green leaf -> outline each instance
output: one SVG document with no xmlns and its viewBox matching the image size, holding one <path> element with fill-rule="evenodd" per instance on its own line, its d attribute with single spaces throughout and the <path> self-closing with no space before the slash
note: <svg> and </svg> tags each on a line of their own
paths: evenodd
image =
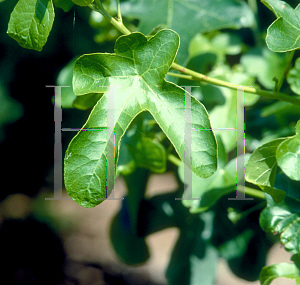
<svg viewBox="0 0 300 285">
<path fill-rule="evenodd" d="M 276 157 L 276 151 L 281 142 L 283 142 L 286 138 L 279 138 L 264 144 L 256 149 L 252 154 L 246 166 L 245 173 L 245 178 L 247 181 L 257 185 L 274 187 L 277 166 Z"/>
<path fill-rule="evenodd" d="M 164 173 L 166 169 L 166 151 L 164 147 L 155 139 L 150 138 L 146 137 L 141 137 L 136 140 L 136 136 L 131 136 L 126 132 L 122 140 L 120 150 L 120 154 L 117 171 L 124 175 L 128 175 L 134 171 L 136 167 L 146 168 L 153 172 L 158 173 Z M 122 157 L 124 153 L 125 157 Z"/>
<path fill-rule="evenodd" d="M 250 241 L 253 237 L 255 233 L 252 229 L 248 229 L 246 230 L 235 237 L 225 242 L 218 248 L 221 255 L 221 256 L 227 260 L 229 260 L 242 257 L 245 253 L 249 244 Z"/>
<path fill-rule="evenodd" d="M 150 256 L 149 250 L 144 237 L 139 236 L 131 230 L 130 225 L 130 219 L 127 200 L 124 200 L 122 204 L 122 208 L 120 212 L 113 219 L 111 224 L 110 233 L 110 238 L 115 251 L 120 259 L 126 264 L 135 265 L 146 262 Z"/>
<path fill-rule="evenodd" d="M 275 264 L 268 266 L 263 267 L 260 274 L 260 278 L 261 285 L 269 285 L 275 279 L 279 277 L 282 277 L 290 279 L 295 279 L 299 277 L 300 275 L 300 270 L 295 264 L 289 263 L 278 263 L 280 264 Z"/>
<path fill-rule="evenodd" d="M 300 24 L 299 20 L 300 16 L 300 4 L 294 9 L 290 5 L 283 1 L 273 0 L 265 0 L 261 2 L 266 5 L 276 16 L 277 18 L 269 27 L 267 33 L 266 42 L 269 49 L 275 52 L 284 52 L 294 50 L 300 48 Z"/>
<path fill-rule="evenodd" d="M 281 101 L 277 101 L 273 103 L 270 105 L 265 106 L 267 107 L 262 108 L 261 113 L 261 117 L 266 117 L 272 115 L 276 115 L 274 114 L 284 111 L 290 112 L 289 111 L 295 108 L 295 106 L 294 105 L 287 102 Z"/>
<path fill-rule="evenodd" d="M 219 87 L 217 87 L 223 94 L 225 98 L 225 104 L 216 106 L 209 114 L 211 122 L 213 129 L 221 128 L 219 129 L 234 129 L 237 128 L 237 90 L 226 89 Z M 223 65 L 210 72 L 209 76 L 230 82 L 239 85 L 248 86 L 252 86 L 255 79 L 238 71 L 231 70 L 229 66 Z M 227 152 L 232 151 L 236 146 L 236 133 L 232 130 L 230 131 L 221 131 L 220 134 L 221 137 Z M 250 105 L 255 103 L 260 97 L 252 94 L 244 93 L 245 104 L 246 103 Z"/>
<path fill-rule="evenodd" d="M 300 181 L 300 144 L 299 123 L 300 121 L 298 121 L 296 129 L 298 133 L 294 136 L 287 139 L 280 144 L 277 149 L 276 154 L 277 163 L 284 173 L 290 178 L 294 180 Z"/>
<path fill-rule="evenodd" d="M 127 36 L 121 36 L 117 41 L 115 47 L 116 54 L 96 54 L 84 55 L 77 60 L 74 71 L 73 88 L 75 95 L 81 95 L 91 93 L 98 93 L 106 91 L 106 86 L 123 86 L 114 88 L 115 162 L 117 162 L 121 139 L 132 120 L 141 112 L 145 110 L 149 111 L 174 146 L 181 159 L 184 160 L 184 129 L 185 91 L 174 84 L 167 82 L 164 78 L 172 63 L 176 54 L 179 43 L 178 34 L 170 30 L 162 30 L 148 40 L 142 33 L 133 33 Z M 86 207 L 94 207 L 102 201 L 98 198 L 106 198 L 106 170 L 107 124 L 107 96 L 113 96 L 111 92 L 103 95 L 93 109 L 87 122 L 83 128 L 87 129 L 91 128 L 99 130 L 80 132 L 76 135 L 70 144 L 66 153 L 65 166 L 65 185 L 70 196 L 79 204 Z M 192 171 L 202 177 L 210 177 L 215 171 L 217 166 L 216 143 L 213 131 L 201 131 L 201 129 L 211 129 L 209 118 L 204 106 L 192 96 L 192 129 L 192 150 L 191 155 L 193 159 Z"/>
<path fill-rule="evenodd" d="M 56 80 L 56 84 L 59 86 L 70 86 L 61 88 L 61 104 L 62 108 L 73 108 L 73 104 L 77 96 L 73 93 L 72 84 L 73 71 L 75 63 L 78 58 L 79 57 L 75 57 L 64 67 L 60 71 Z M 52 99 L 54 102 L 54 95 Z"/>
<path fill-rule="evenodd" d="M 300 235 L 299 231 L 300 223 L 299 199 L 295 199 L 288 193 L 284 201 L 276 204 L 269 199 L 268 200 L 268 206 L 261 212 L 259 220 L 260 225 L 263 230 L 271 232 L 274 234 L 280 234 L 280 239 L 281 243 L 285 246 L 285 250 L 289 252 L 289 253 L 298 254 L 300 250 Z"/>
<path fill-rule="evenodd" d="M 19 0 L 12 13 L 11 13 L 7 31 L 8 35 L 17 41 L 21 47 L 41 51 L 43 47 L 46 43 L 53 24 L 54 18 L 54 9 L 53 5 L 52 0 Z"/>
<path fill-rule="evenodd" d="M 279 189 L 274 188 L 277 166 L 276 155 L 276 151 L 279 145 L 287 139 L 285 138 L 279 138 L 262 145 L 255 150 L 250 157 L 245 169 L 245 178 L 247 181 L 257 185 L 265 192 L 271 195 L 274 201 L 277 203 L 283 200 L 285 196 L 285 192 Z"/>
<path fill-rule="evenodd" d="M 197 216 L 189 217 L 190 222 L 181 229 L 180 234 L 171 256 L 169 264 L 166 271 L 166 275 L 169 285 L 186 284 L 195 285 L 199 284 L 204 285 L 211 285 L 215 284 L 216 267 L 218 258 L 218 252 L 216 248 L 211 245 L 210 237 L 211 237 L 213 225 L 212 226 L 214 213 L 212 212 L 202 213 L 201 217 L 204 221 L 200 220 Z M 203 226 L 203 221 L 204 223 L 204 229 Z"/>
<path fill-rule="evenodd" d="M 241 63 L 248 74 L 257 78 L 260 84 L 262 84 L 265 88 L 270 89 L 274 89 L 275 85 L 273 78 L 275 77 L 278 79 L 281 77 L 285 69 L 287 62 L 287 58 L 285 54 L 279 54 L 272 52 L 266 48 L 261 49 L 259 48 L 254 48 L 249 51 L 241 57 Z"/>
<path fill-rule="evenodd" d="M 136 18 L 140 20 L 139 27 L 139 31 L 145 34 L 149 34 L 152 28 L 162 24 L 169 28 L 174 30 L 180 35 L 181 41 L 181 46 L 177 56 L 179 63 L 183 63 L 188 55 L 188 46 L 191 39 L 198 33 L 203 33 L 226 28 L 240 29 L 239 28 L 252 26 L 254 17 L 252 12 L 246 3 L 242 1 L 222 0 L 223 1 L 213 0 L 188 0 L 184 1 L 176 0 L 167 1 L 153 0 L 130 0 L 122 3 L 122 15 Z"/>
<path fill-rule="evenodd" d="M 241 39 L 237 36 L 233 34 L 227 33 L 222 33 L 217 35 L 211 39 L 207 35 L 198 34 L 190 41 L 189 48 L 189 55 L 191 58 L 204 53 L 212 53 L 217 55 L 218 62 L 224 62 L 226 59 L 226 55 L 235 55 L 240 53 L 242 48 L 242 44 Z"/>
<path fill-rule="evenodd" d="M 193 191 L 192 196 L 194 198 L 199 198 L 202 200 L 182 200 L 183 205 L 189 208 L 191 213 L 196 213 L 205 211 L 215 204 L 221 197 L 231 192 L 233 193 L 237 183 L 236 178 L 236 158 L 232 159 L 228 164 L 226 164 L 227 160 L 225 149 L 222 142 L 221 138 L 217 135 L 218 143 L 218 161 L 219 165 L 217 170 L 211 177 L 204 179 L 192 173 L 192 187 Z M 181 164 L 178 169 L 180 179 L 184 182 L 184 164 Z M 239 160 L 243 159 L 243 156 L 238 157 Z M 249 156 L 245 156 L 246 161 Z"/>
<path fill-rule="evenodd" d="M 93 0 L 72 0 L 76 5 L 83 6 L 87 6 L 95 1 Z"/>
<path fill-rule="evenodd" d="M 63 9 L 64 12 L 67 12 L 73 7 L 74 3 L 70 0 L 55 0 L 53 1 L 55 6 L 60 8 Z"/>
<path fill-rule="evenodd" d="M 300 56 L 295 62 L 295 64 L 294 68 L 290 69 L 287 75 L 287 82 L 289 83 L 292 90 L 294 92 L 299 95 L 300 95 Z"/>
</svg>

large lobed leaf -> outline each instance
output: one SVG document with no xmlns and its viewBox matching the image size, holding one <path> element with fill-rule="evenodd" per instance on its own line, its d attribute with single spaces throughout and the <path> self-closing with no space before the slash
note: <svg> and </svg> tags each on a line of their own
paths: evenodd
<svg viewBox="0 0 300 285">
<path fill-rule="evenodd" d="M 266 5 L 276 15 L 277 19 L 272 23 L 268 29 L 266 40 L 267 45 L 269 49 L 275 52 L 284 52 L 294 50 L 300 48 L 300 20 L 299 22 L 300 14 L 300 3 L 294 10 L 290 5 L 283 1 L 273 0 L 265 0 L 261 2 Z"/>
<path fill-rule="evenodd" d="M 132 120 L 142 111 L 148 110 L 173 144 L 181 159 L 184 160 L 184 133 L 185 91 L 174 84 L 167 82 L 164 78 L 174 59 L 179 45 L 179 35 L 172 30 L 162 30 L 153 37 L 147 39 L 142 33 L 134 33 L 127 36 L 121 36 L 117 41 L 115 47 L 115 54 L 103 54 L 99 53 L 81 56 L 77 61 L 75 65 L 73 83 L 73 90 L 76 95 L 82 95 L 92 93 L 100 93 L 106 90 L 106 86 L 123 86 L 115 88 L 114 99 L 114 119 L 115 151 L 115 165 L 117 164 L 120 141 Z M 84 127 L 86 129 L 91 128 L 95 131 L 81 131 L 74 138 L 70 144 L 66 153 L 65 164 L 65 185 L 70 196 L 79 204 L 86 207 L 92 207 L 98 204 L 111 193 L 106 193 L 106 175 L 107 119 L 107 96 L 112 93 L 105 93 L 97 103 L 91 113 L 89 118 Z M 193 159 L 192 171 L 202 177 L 209 177 L 216 171 L 217 161 L 217 147 L 213 132 L 202 129 L 211 129 L 209 118 L 204 106 L 192 96 L 192 128 L 197 129 L 192 134 L 192 150 L 191 155 Z"/>
<path fill-rule="evenodd" d="M 10 16 L 7 33 L 20 44 L 23 48 L 33 49 L 39 51 L 41 51 L 46 42 L 53 25 L 54 17 L 54 10 L 52 0 L 19 0 L 13 11 Z"/>
</svg>

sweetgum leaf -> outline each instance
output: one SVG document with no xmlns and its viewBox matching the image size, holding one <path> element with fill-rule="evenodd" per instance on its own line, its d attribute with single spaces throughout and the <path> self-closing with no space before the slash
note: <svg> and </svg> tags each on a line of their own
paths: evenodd
<svg viewBox="0 0 300 285">
<path fill-rule="evenodd" d="M 7 31 L 8 35 L 17 41 L 21 47 L 41 51 L 43 47 L 46 43 L 53 24 L 54 18 L 54 9 L 53 5 L 52 0 L 19 0 L 12 13 L 11 13 Z"/>
<path fill-rule="evenodd" d="M 265 0 L 261 2 L 266 5 L 276 16 L 277 18 L 269 27 L 267 33 L 266 42 L 269 49 L 275 52 L 284 52 L 294 50 L 300 48 L 300 20 L 299 22 L 300 14 L 300 3 L 294 10 L 290 5 L 283 1 L 273 0 Z"/>
<path fill-rule="evenodd" d="M 179 44 L 179 37 L 177 33 L 171 30 L 162 30 L 152 37 L 147 39 L 142 33 L 133 33 L 127 36 L 121 36 L 115 43 L 115 54 L 103 54 L 99 53 L 84 55 L 77 60 L 74 70 L 73 89 L 76 96 L 91 93 L 100 93 L 107 90 L 105 86 L 123 86 L 114 88 L 114 126 L 115 152 L 115 165 L 117 164 L 120 141 L 132 120 L 140 113 L 145 110 L 149 111 L 174 146 L 181 159 L 184 160 L 184 133 L 185 91 L 173 83 L 167 82 L 164 78 L 174 60 Z M 65 185 L 70 196 L 79 204 L 86 207 L 94 207 L 109 195 L 106 191 L 106 149 L 108 140 L 107 135 L 107 96 L 112 96 L 109 91 L 101 97 L 93 109 L 84 127 L 86 129 L 91 128 L 95 131 L 81 131 L 72 140 L 66 153 L 65 164 Z M 192 150 L 191 155 L 193 159 L 192 171 L 202 177 L 209 177 L 216 171 L 217 163 L 217 147 L 213 132 L 200 130 L 211 128 L 207 112 L 201 103 L 192 97 Z"/>
<path fill-rule="evenodd" d="M 253 23 L 253 13 L 247 4 L 242 1 L 224 0 L 220 1 L 216 0 L 187 0 L 183 1 L 179 0 L 164 1 L 158 0 L 130 0 L 122 3 L 122 14 L 128 16 L 136 18 L 140 20 L 139 31 L 145 34 L 149 34 L 153 28 L 161 24 L 165 25 L 166 27 L 174 30 L 180 35 L 181 41 L 181 47 L 177 56 L 179 63 L 183 63 L 188 55 L 188 46 L 191 39 L 198 33 L 203 33 L 226 28 L 231 28 L 238 29 L 244 27 L 250 27 Z"/>
</svg>

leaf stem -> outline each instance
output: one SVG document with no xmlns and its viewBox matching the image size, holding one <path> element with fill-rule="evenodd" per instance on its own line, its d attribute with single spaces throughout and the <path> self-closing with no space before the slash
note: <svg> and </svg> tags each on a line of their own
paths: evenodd
<svg viewBox="0 0 300 285">
<path fill-rule="evenodd" d="M 237 187 L 237 191 L 242 192 L 240 193 L 244 193 L 253 197 L 254 197 L 265 200 L 265 196 L 263 191 L 254 189 L 249 187 L 245 186 L 245 193 L 244 190 L 243 186 L 239 185 Z"/>
<path fill-rule="evenodd" d="M 116 19 L 109 14 L 105 9 L 102 4 L 100 0 L 95 0 L 95 3 L 97 4 L 90 4 L 89 7 L 94 10 L 102 14 L 113 26 L 119 30 L 122 34 L 127 35 L 131 34 L 131 32 L 126 28 L 122 22 L 122 18 Z M 118 5 L 118 13 L 120 13 L 120 9 L 119 6 L 121 5 Z"/>
<path fill-rule="evenodd" d="M 252 213 L 265 207 L 266 206 L 266 202 L 264 201 L 242 212 L 232 216 L 231 217 L 232 222 L 236 223 L 242 219 L 246 217 Z M 234 212 L 234 210 L 235 209 L 229 208 L 229 214 L 232 212 Z M 231 209 L 231 211 L 230 210 Z"/>
<path fill-rule="evenodd" d="M 275 91 L 278 92 L 280 91 L 281 87 L 286 76 L 289 70 L 291 62 L 293 58 L 295 51 L 296 50 L 294 50 L 290 52 L 288 58 L 287 64 L 283 74 L 278 83 L 276 86 L 276 87 Z"/>
<path fill-rule="evenodd" d="M 122 20 L 121 9 L 120 4 L 120 0 L 116 0 L 117 4 L 117 12 L 118 18 L 121 23 L 124 22 Z"/>
<path fill-rule="evenodd" d="M 257 45 L 261 46 L 262 40 L 260 36 L 259 21 L 258 13 L 257 0 L 248 0 L 248 4 L 254 15 L 254 22 L 251 28 L 251 29 L 253 33 L 254 39 Z"/>
<path fill-rule="evenodd" d="M 185 75 L 176 73 L 168 72 L 167 75 L 180 78 L 184 79 L 193 80 L 195 79 L 190 75 Z"/>
<path fill-rule="evenodd" d="M 168 160 L 174 164 L 174 165 L 179 166 L 181 165 L 182 161 L 178 158 L 172 154 L 169 154 L 168 156 Z"/>
<path fill-rule="evenodd" d="M 194 79 L 199 81 L 203 81 L 211 84 L 236 90 L 239 86 L 225 81 L 209 77 L 200 73 L 194 71 L 186 68 L 173 62 L 171 66 L 172 68 L 190 76 Z M 244 91 L 248 93 L 255 94 L 259 95 L 263 97 L 274 99 L 291 103 L 297 106 L 300 106 L 300 99 L 296 98 L 296 97 L 285 94 L 284 93 L 262 90 L 258 88 L 248 87 L 244 87 Z M 187 78 L 185 79 L 189 79 L 191 78 Z"/>
</svg>

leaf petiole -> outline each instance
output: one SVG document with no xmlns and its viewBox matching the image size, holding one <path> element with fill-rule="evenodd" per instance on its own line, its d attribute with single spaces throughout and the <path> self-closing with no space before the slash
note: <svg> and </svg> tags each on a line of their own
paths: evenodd
<svg viewBox="0 0 300 285">
<path fill-rule="evenodd" d="M 275 92 L 279 92 L 283 83 L 284 80 L 289 70 L 291 62 L 293 58 L 295 51 L 294 49 L 293 51 L 291 51 L 288 57 L 288 59 L 286 67 L 283 74 L 275 88 Z"/>
<path fill-rule="evenodd" d="M 207 76 L 189 69 L 182 66 L 173 62 L 171 66 L 172 68 L 192 77 L 194 81 L 195 80 L 203 81 L 211 84 L 236 90 L 238 86 L 234 84 L 221 80 L 213 78 Z M 297 97 L 278 92 L 274 93 L 271 91 L 262 90 L 257 88 L 249 87 L 244 87 L 244 91 L 248 93 L 255 94 L 259 95 L 263 97 L 274 99 L 291 103 L 297 106 L 300 106 L 300 101 Z M 168 75 L 172 75 L 174 74 L 170 74 Z M 187 78 L 185 79 L 189 79 L 191 78 Z"/>
<path fill-rule="evenodd" d="M 120 9 L 119 0 L 117 4 L 118 8 L 118 15 L 119 19 L 118 20 L 111 16 L 105 9 L 102 4 L 100 0 L 95 0 L 95 3 L 97 4 L 90 4 L 89 7 L 95 11 L 99 12 L 100 13 L 115 27 L 123 34 L 126 35 L 132 34 L 131 33 L 124 25 L 122 21 Z"/>
</svg>

